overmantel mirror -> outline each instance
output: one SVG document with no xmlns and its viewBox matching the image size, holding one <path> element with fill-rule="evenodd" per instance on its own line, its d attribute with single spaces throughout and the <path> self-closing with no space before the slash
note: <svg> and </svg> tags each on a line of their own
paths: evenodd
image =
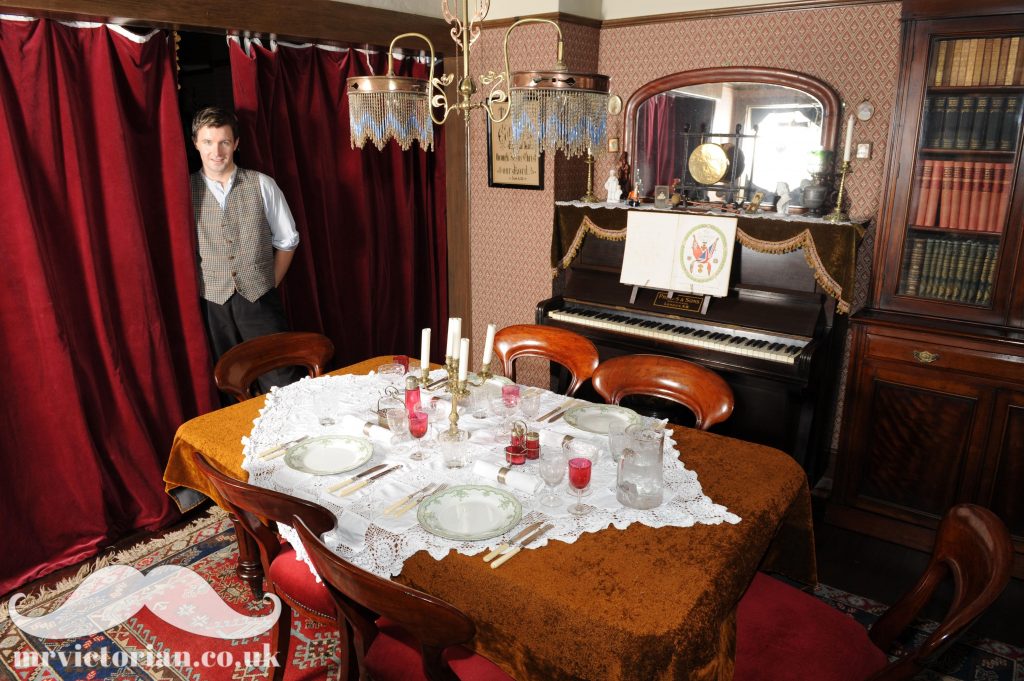
<svg viewBox="0 0 1024 681">
<path fill-rule="evenodd" d="M 772 205 L 781 193 L 803 202 L 806 188 L 806 203 L 823 202 L 839 125 L 840 101 L 835 91 L 825 82 L 800 72 L 758 67 L 723 67 L 680 72 L 651 81 L 635 91 L 626 104 L 625 149 L 628 153 L 629 184 L 640 184 L 642 198 L 650 198 L 656 186 L 668 187 L 690 201 L 732 203 L 748 201 L 760 191 L 764 205 Z"/>
</svg>

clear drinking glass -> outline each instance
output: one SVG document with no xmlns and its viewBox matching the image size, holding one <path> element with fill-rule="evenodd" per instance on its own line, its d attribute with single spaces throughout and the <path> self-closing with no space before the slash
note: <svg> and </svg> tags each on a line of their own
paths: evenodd
<svg viewBox="0 0 1024 681">
<path fill-rule="evenodd" d="M 463 468 L 472 462 L 471 448 L 467 444 L 469 434 L 465 431 L 458 430 L 454 433 L 446 429 L 440 432 L 437 438 L 445 466 L 449 468 Z"/>
<path fill-rule="evenodd" d="M 623 451 L 627 446 L 628 438 L 627 433 L 628 423 L 616 420 L 611 420 L 608 426 L 608 436 L 610 453 L 614 462 L 618 463 L 622 455 Z"/>
<path fill-rule="evenodd" d="M 519 409 L 522 415 L 528 420 L 533 420 L 539 414 L 540 408 L 540 391 L 535 389 L 531 389 L 523 392 L 520 400 Z"/>
<path fill-rule="evenodd" d="M 539 501 L 545 507 L 558 507 L 562 502 L 555 490 L 556 486 L 564 479 L 567 468 L 566 462 L 560 451 L 556 449 L 550 448 L 543 451 L 539 464 L 539 470 L 541 478 L 545 482 L 546 488 Z"/>
<path fill-rule="evenodd" d="M 406 434 L 408 417 L 404 406 L 387 408 L 385 415 L 388 427 L 393 434 L 392 444 L 397 444 L 408 441 L 408 437 Z"/>
</svg>

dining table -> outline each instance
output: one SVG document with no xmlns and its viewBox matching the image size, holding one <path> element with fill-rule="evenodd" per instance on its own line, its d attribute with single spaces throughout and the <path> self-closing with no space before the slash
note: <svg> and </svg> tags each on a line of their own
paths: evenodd
<svg viewBox="0 0 1024 681">
<path fill-rule="evenodd" d="M 592 524 L 569 540 L 556 538 L 530 546 L 497 570 L 480 558 L 500 537 L 478 551 L 422 549 L 400 561 L 397 573 L 381 575 L 447 601 L 467 614 L 476 623 L 476 636 L 470 646 L 516 679 L 685 679 L 726 681 L 732 678 L 736 641 L 736 608 L 757 570 L 771 571 L 805 583 L 815 583 L 816 573 L 810 495 L 803 469 L 780 450 L 704 431 L 668 424 L 673 453 L 714 508 L 713 521 L 678 524 L 650 523 L 633 513 L 631 522 L 609 522 L 601 528 Z M 177 430 L 164 475 L 166 491 L 195 490 L 224 505 L 192 461 L 197 451 L 222 472 L 252 482 L 254 427 L 270 412 L 264 395 L 190 419 Z M 240 573 L 258 588 L 258 560 L 239 535 Z M 327 376 L 368 375 L 392 357 L 383 355 L 337 370 Z"/>
</svg>

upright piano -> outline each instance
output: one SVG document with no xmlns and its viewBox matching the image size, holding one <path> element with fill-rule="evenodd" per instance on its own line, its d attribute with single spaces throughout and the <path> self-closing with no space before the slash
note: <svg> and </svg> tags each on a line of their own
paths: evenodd
<svg viewBox="0 0 1024 681">
<path fill-rule="evenodd" d="M 553 296 L 537 304 L 536 323 L 574 330 L 594 341 L 603 359 L 625 354 L 650 353 L 683 358 L 703 365 L 719 373 L 733 388 L 736 405 L 732 416 L 713 431 L 746 440 L 766 444 L 786 451 L 802 465 L 813 485 L 827 464 L 846 317 L 835 312 L 849 307 L 842 290 L 836 299 L 823 291 L 801 248 L 787 253 L 760 252 L 737 241 L 728 297 L 712 298 L 704 314 L 679 309 L 679 298 L 644 288 L 631 300 L 633 287 L 619 283 L 624 246 L 623 233 L 628 211 L 618 208 L 593 208 L 571 203 L 557 205 L 552 257 L 554 269 Z M 764 244 L 791 242 L 789 235 L 803 233 L 789 221 L 746 218 L 738 225 L 744 241 L 766 250 L 778 250 Z M 850 271 L 837 279 L 824 277 L 833 293 L 844 284 L 851 290 L 853 253 L 849 259 Z M 841 243 L 855 250 L 859 232 Z M 777 242 L 751 238 L 750 233 L 779 238 Z M 829 259 L 833 267 L 840 259 Z M 774 231 L 772 222 L 782 225 Z"/>
</svg>

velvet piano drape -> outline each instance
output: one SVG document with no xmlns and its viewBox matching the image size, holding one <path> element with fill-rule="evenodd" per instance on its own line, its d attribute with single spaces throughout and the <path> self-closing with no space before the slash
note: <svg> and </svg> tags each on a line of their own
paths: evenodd
<svg viewBox="0 0 1024 681">
<path fill-rule="evenodd" d="M 638 120 L 638 139 L 643 148 L 647 150 L 645 165 L 639 169 L 644 183 L 645 194 L 652 195 L 655 185 L 670 185 L 674 178 L 680 178 L 682 170 L 681 161 L 678 157 L 682 150 L 677 135 L 683 131 L 675 97 L 668 93 L 662 93 L 654 96 L 645 102 Z"/>
<path fill-rule="evenodd" d="M 281 290 L 293 329 L 324 332 L 336 346 L 335 363 L 342 365 L 390 352 L 419 356 L 420 328 L 433 327 L 433 356 L 443 355 L 442 321 L 447 317 L 447 284 L 444 139 L 441 129 L 435 128 L 434 151 L 424 152 L 416 145 L 404 152 L 393 142 L 380 151 L 368 144 L 363 150 L 351 148 L 345 78 L 370 73 L 365 51 L 279 46 L 273 51 L 252 43 L 248 54 L 233 40 L 230 52 L 235 104 L 242 125 L 238 163 L 272 175 L 282 188 L 293 211 L 302 240 Z M 396 73 L 426 77 L 427 66 L 406 58 L 396 62 Z M 385 55 L 371 54 L 375 74 L 386 73 Z"/>
<path fill-rule="evenodd" d="M 0 282 L 0 356 L 3 362 L 0 518 L 3 540 L 0 555 L 0 594 L 36 577 L 94 554 L 99 546 L 138 530 L 154 530 L 179 517 L 163 489 L 162 472 L 177 425 L 212 406 L 210 362 L 198 309 L 187 171 L 174 80 L 173 46 L 166 32 L 142 40 L 104 26 L 76 28 L 50 21 L 0 20 Z"/>
</svg>

